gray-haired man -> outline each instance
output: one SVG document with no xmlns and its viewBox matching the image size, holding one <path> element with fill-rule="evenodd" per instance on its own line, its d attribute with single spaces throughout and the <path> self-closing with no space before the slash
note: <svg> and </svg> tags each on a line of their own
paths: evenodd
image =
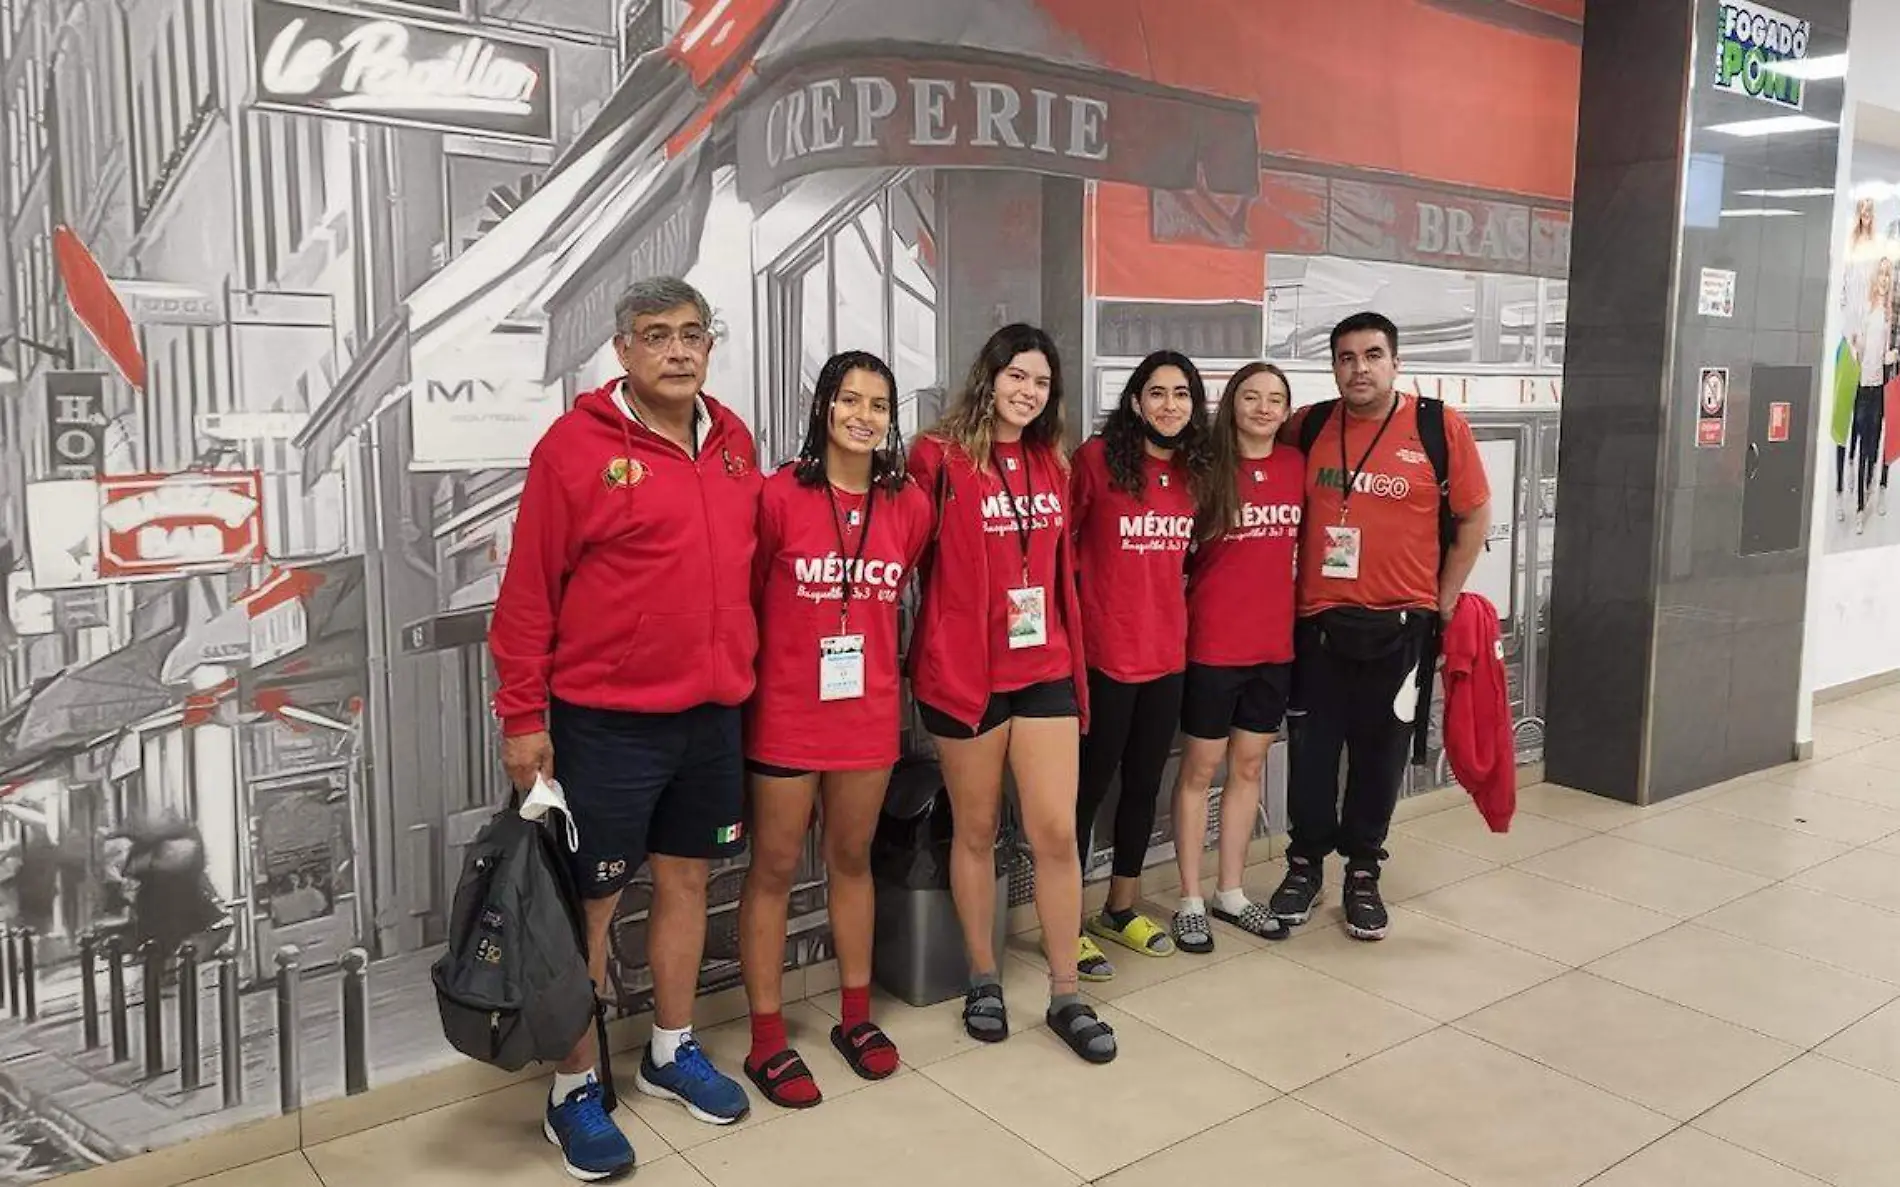
<svg viewBox="0 0 1900 1187">
<path fill-rule="evenodd" d="M 500 680 L 494 708 L 504 725 L 503 762 L 516 787 L 527 789 L 538 775 L 559 778 L 579 829 L 576 879 L 586 900 L 590 957 L 595 983 L 604 983 L 609 926 L 622 891 L 643 861 L 650 864 L 654 886 L 646 939 L 655 997 L 654 1029 L 635 1084 L 643 1093 L 678 1101 L 703 1122 L 729 1125 L 749 1109 L 745 1091 L 715 1068 L 690 1035 L 691 1016 L 705 936 L 709 863 L 742 851 L 743 771 L 739 708 L 752 692 L 757 635 L 749 591 L 760 480 L 752 437 L 739 418 L 701 392 L 713 341 L 710 309 L 701 293 L 677 278 L 636 283 L 617 303 L 614 346 L 626 376 L 586 395 L 546 433 L 533 452 L 489 640 Z M 576 1178 L 595 1181 L 632 1169 L 634 1151 L 603 1110 L 591 1031 L 557 1073 L 544 1127 Z"/>
</svg>

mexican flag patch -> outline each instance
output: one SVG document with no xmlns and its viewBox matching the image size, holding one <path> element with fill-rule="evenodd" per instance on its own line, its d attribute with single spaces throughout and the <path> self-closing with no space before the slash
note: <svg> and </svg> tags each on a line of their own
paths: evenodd
<svg viewBox="0 0 1900 1187">
<path fill-rule="evenodd" d="M 741 837 L 743 830 L 743 823 L 735 823 L 718 829 L 715 833 L 715 841 L 719 844 L 729 844 L 737 842 Z"/>
</svg>

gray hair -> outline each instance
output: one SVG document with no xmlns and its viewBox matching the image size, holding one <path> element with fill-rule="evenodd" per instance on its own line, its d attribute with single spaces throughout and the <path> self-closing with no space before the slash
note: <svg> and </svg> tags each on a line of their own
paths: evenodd
<svg viewBox="0 0 1900 1187">
<path fill-rule="evenodd" d="M 688 304 L 695 308 L 702 324 L 711 330 L 713 323 L 713 312 L 705 296 L 693 286 L 678 277 L 660 276 L 638 280 L 628 287 L 615 303 L 615 333 L 623 337 L 632 333 L 635 319 L 641 316 L 654 316 Z"/>
</svg>

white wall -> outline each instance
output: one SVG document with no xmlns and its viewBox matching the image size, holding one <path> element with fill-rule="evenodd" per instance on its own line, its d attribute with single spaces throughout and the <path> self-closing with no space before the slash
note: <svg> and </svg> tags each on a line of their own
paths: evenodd
<svg viewBox="0 0 1900 1187">
<path fill-rule="evenodd" d="M 1805 742 L 1812 737 L 1812 694 L 1847 683 L 1900 671 L 1900 545 L 1828 552 L 1824 544 L 1832 489 L 1833 441 L 1827 431 L 1817 432 L 1816 500 L 1812 524 L 1806 640 L 1797 738 Z M 1891 55 L 1900 42 L 1900 3 L 1895 0 L 1854 0 L 1851 19 L 1847 108 L 1842 125 L 1842 152 L 1836 186 L 1834 223 L 1837 231 L 1829 292 L 1839 292 L 1845 264 L 1839 249 L 1852 216 L 1850 147 L 1857 137 L 1900 122 L 1900 104 L 1900 73 L 1891 70 Z M 1830 361 L 1840 333 L 1838 301 L 1828 301 L 1825 340 Z M 1831 376 L 1823 379 L 1822 392 L 1831 391 Z M 1863 106 L 1888 109 L 1869 113 Z M 1820 416 L 1826 417 L 1824 396 Z"/>
</svg>

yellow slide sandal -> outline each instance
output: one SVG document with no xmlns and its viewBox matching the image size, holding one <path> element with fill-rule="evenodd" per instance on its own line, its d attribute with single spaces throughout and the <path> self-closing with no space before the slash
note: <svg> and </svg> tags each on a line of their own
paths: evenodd
<svg viewBox="0 0 1900 1187">
<path fill-rule="evenodd" d="M 1175 944 L 1165 929 L 1145 916 L 1136 914 L 1126 927 L 1119 928 L 1104 914 L 1098 913 L 1087 919 L 1086 930 L 1089 934 L 1113 942 L 1143 955 L 1154 957 L 1165 957 L 1175 954 Z"/>
</svg>

